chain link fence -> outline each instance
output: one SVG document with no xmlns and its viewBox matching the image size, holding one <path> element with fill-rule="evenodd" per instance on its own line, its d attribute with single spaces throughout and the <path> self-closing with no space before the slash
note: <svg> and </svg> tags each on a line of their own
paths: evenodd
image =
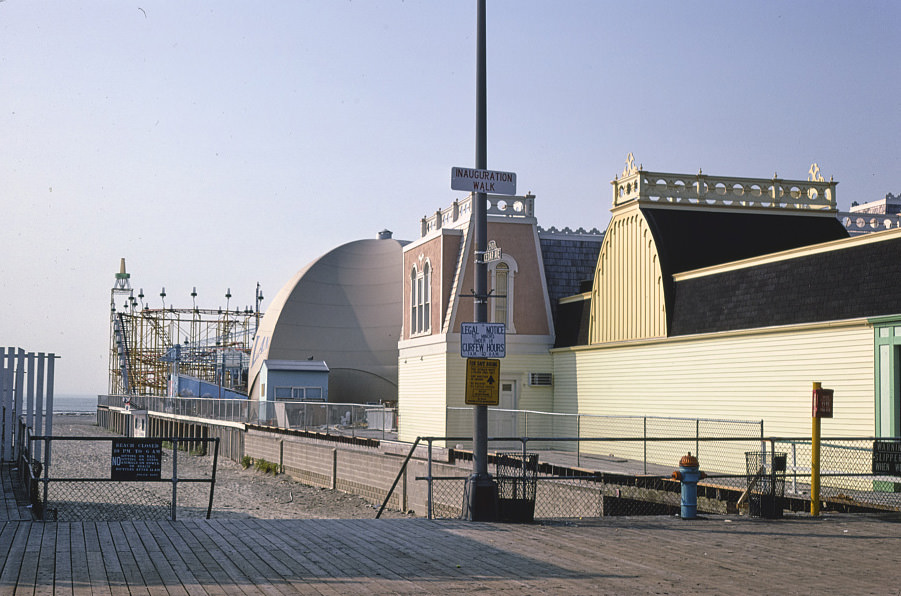
<svg viewBox="0 0 901 596">
<path fill-rule="evenodd" d="M 170 520 L 187 517 L 192 518 L 211 517 L 219 443 L 219 438 L 176 437 L 145 439 L 110 437 L 31 436 L 26 430 L 27 443 L 19 462 L 20 479 L 30 501 L 34 518 L 47 521 L 91 521 Z M 198 477 L 183 476 L 178 473 L 178 462 L 188 457 L 201 458 L 209 463 L 209 471 Z M 36 457 L 39 444 L 42 457 Z"/>
<path fill-rule="evenodd" d="M 502 468 L 511 457 L 537 451 L 541 461 L 536 463 L 534 502 L 534 519 L 557 520 L 611 516 L 676 515 L 680 512 L 681 484 L 671 476 L 678 467 L 678 460 L 691 446 L 707 456 L 701 460 L 701 469 L 708 476 L 698 483 L 698 512 L 719 514 L 747 512 L 755 516 L 770 517 L 765 506 L 761 516 L 761 502 L 774 509 L 809 510 L 811 468 L 811 439 L 710 437 L 687 440 L 677 437 L 597 437 L 592 440 L 560 437 L 542 438 L 504 437 L 490 440 L 491 448 L 519 443 L 521 450 L 513 453 L 491 453 L 488 464 L 494 464 L 500 493 L 506 474 Z M 822 439 L 820 451 L 820 497 L 823 511 L 901 511 L 901 439 Z M 648 450 L 674 463 L 646 473 L 647 459 L 595 458 L 590 463 L 597 468 L 618 468 L 618 471 L 589 471 L 561 464 L 560 453 L 572 455 L 572 448 L 559 451 L 534 449 L 539 443 L 592 442 L 613 446 L 616 452 L 643 454 Z M 429 518 L 458 518 L 462 516 L 466 476 L 418 476 L 417 481 L 429 483 Z M 459 437 L 422 438 L 430 444 L 434 441 L 457 442 Z"/>
<path fill-rule="evenodd" d="M 820 500 L 827 504 L 843 505 L 852 510 L 856 508 L 873 508 L 890 511 L 901 511 L 901 438 L 823 438 L 820 443 Z M 813 466 L 811 439 L 772 439 L 769 443 L 769 452 L 785 454 L 785 496 L 810 497 L 810 474 Z"/>
<path fill-rule="evenodd" d="M 744 451 L 761 448 L 760 442 L 764 436 L 764 420 L 749 421 L 696 418 L 641 416 L 606 416 L 579 414 L 563 414 L 524 410 L 511 410 L 488 407 L 488 435 L 495 438 L 491 447 L 498 450 L 522 448 L 521 437 L 543 437 L 529 444 L 529 449 L 535 451 L 559 451 L 575 454 L 575 466 L 581 466 L 583 458 L 602 457 L 642 462 L 642 474 L 654 473 L 661 466 L 672 467 L 674 453 L 684 454 L 690 451 L 717 471 L 744 474 Z M 471 430 L 473 416 L 471 407 L 447 407 L 448 431 L 463 435 Z M 724 437 L 747 438 L 746 443 L 714 444 L 705 441 Z M 471 447 L 471 440 L 460 440 L 462 447 Z M 547 440 L 558 436 L 558 441 Z"/>
</svg>

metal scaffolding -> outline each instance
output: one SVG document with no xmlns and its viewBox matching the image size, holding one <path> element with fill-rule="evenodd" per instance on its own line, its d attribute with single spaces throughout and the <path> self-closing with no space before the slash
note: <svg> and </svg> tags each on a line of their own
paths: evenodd
<svg viewBox="0 0 901 596">
<path fill-rule="evenodd" d="M 149 308 L 143 301 L 143 290 L 135 299 L 123 258 L 111 295 L 109 375 L 109 394 L 171 396 L 169 381 L 175 375 L 191 377 L 246 394 L 247 388 L 247 374 L 254 337 L 262 314 L 258 309 L 262 298 L 258 284 L 255 307 L 215 309 L 165 307 L 165 287 L 160 294 L 164 302 L 163 308 Z M 227 301 L 231 296 L 230 289 L 226 295 Z M 196 290 L 190 294 L 196 299 Z"/>
</svg>

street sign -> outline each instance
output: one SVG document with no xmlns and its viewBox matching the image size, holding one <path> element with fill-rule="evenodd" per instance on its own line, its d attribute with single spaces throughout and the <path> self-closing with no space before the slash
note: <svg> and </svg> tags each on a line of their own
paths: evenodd
<svg viewBox="0 0 901 596">
<path fill-rule="evenodd" d="M 503 255 L 502 249 L 498 247 L 495 240 L 491 240 L 488 242 L 488 246 L 486 250 L 482 255 L 482 261 L 480 262 L 488 263 L 502 259 Z"/>
<path fill-rule="evenodd" d="M 493 323 L 478 322 L 474 323 L 461 323 L 461 357 L 466 358 L 505 358 L 505 325 L 501 323 Z"/>
<path fill-rule="evenodd" d="M 488 170 L 457 167 L 451 167 L 451 189 L 470 192 L 512 195 L 516 195 L 516 174 L 511 172 L 494 171 Z"/>
<path fill-rule="evenodd" d="M 467 364 L 465 403 L 468 405 L 495 406 L 499 405 L 500 361 L 495 359 L 469 358 Z"/>
</svg>

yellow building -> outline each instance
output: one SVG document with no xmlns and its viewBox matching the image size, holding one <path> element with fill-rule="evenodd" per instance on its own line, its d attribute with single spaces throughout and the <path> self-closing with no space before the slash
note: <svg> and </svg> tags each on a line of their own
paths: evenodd
<svg viewBox="0 0 901 596">
<path fill-rule="evenodd" d="M 571 248 L 574 263 L 595 251 L 593 267 L 570 266 L 569 292 L 560 292 L 567 268 L 554 261 L 534 216 L 534 197 L 489 197 L 489 236 L 505 257 L 490 264 L 489 285 L 497 297 L 488 306 L 493 321 L 507 322 L 507 357 L 501 361 L 501 408 L 579 414 L 660 416 L 765 420 L 767 435 L 806 435 L 810 429 L 812 381 L 835 390 L 834 418 L 823 422 L 823 434 L 851 436 L 901 435 L 901 278 L 894 271 L 901 258 L 901 230 L 851 237 L 837 215 L 835 182 L 824 180 L 814 164 L 806 180 L 689 175 L 645 171 L 629 159 L 624 172 L 613 181 L 612 217 L 605 234 L 573 234 L 583 245 Z M 400 439 L 471 433 L 471 418 L 447 413 L 463 403 L 465 370 L 459 344 L 459 323 L 472 320 L 472 252 L 468 201 L 423 219 L 422 238 L 404 247 L 404 327 L 399 344 Z M 516 420 L 495 415 L 491 435 L 519 434 Z"/>
</svg>

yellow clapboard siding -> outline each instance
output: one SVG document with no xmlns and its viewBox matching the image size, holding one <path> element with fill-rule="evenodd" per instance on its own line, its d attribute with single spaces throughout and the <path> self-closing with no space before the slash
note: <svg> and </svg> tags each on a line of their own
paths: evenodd
<svg viewBox="0 0 901 596">
<path fill-rule="evenodd" d="M 424 354 L 400 359 L 398 386 L 398 427 L 400 441 L 411 442 L 418 436 L 444 436 L 446 423 L 445 392 L 445 383 L 447 360 L 447 354 Z"/>
<path fill-rule="evenodd" d="M 594 344 L 615 341 L 661 337 L 666 334 L 666 315 L 661 273 L 657 251 L 647 222 L 636 203 L 633 208 L 615 214 L 609 225 L 603 241 L 593 283 L 589 335 L 589 343 Z"/>
<path fill-rule="evenodd" d="M 753 420 L 764 419 L 766 435 L 801 436 L 810 434 L 811 382 L 818 381 L 835 390 L 835 418 L 823 422 L 823 434 L 868 436 L 874 433 L 873 357 L 872 328 L 863 323 L 855 326 L 797 330 L 728 336 L 700 336 L 691 339 L 665 340 L 638 345 L 555 352 L 555 411 L 576 411 L 587 414 L 669 416 Z"/>
</svg>

